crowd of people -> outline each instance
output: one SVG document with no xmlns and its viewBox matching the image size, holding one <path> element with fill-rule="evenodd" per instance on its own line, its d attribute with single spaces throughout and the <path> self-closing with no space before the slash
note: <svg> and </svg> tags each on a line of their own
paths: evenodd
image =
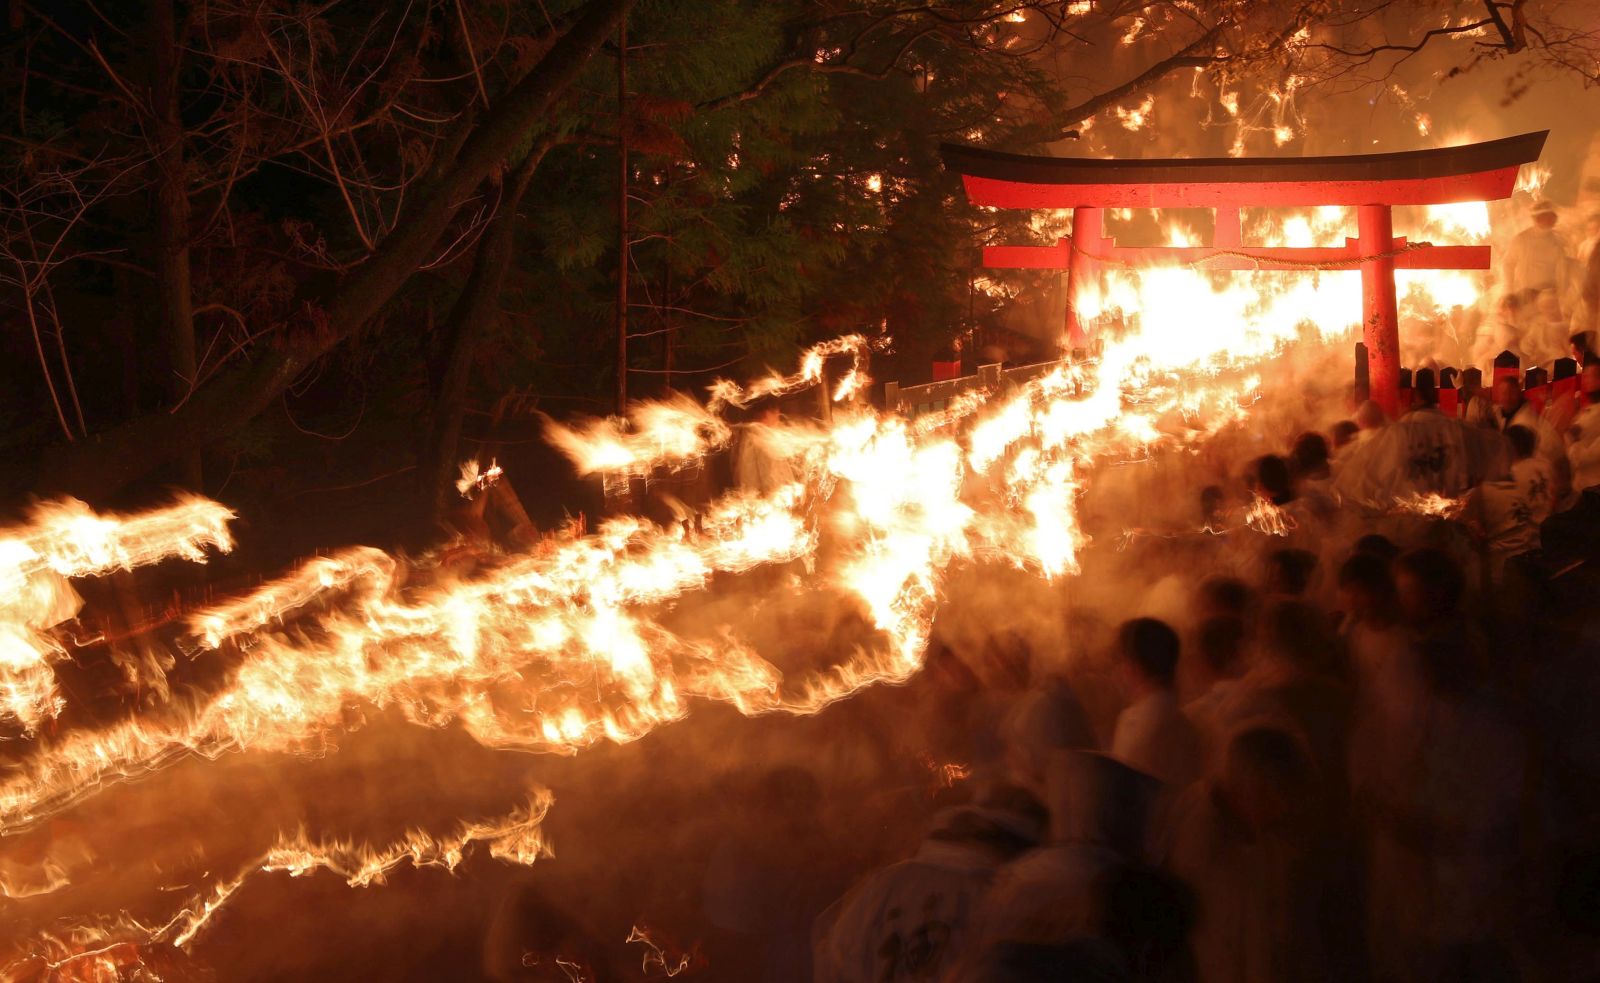
<svg viewBox="0 0 1600 983">
<path fill-rule="evenodd" d="M 1560 230 L 1558 209 L 1551 201 L 1539 199 L 1530 206 L 1530 225 L 1513 237 L 1504 250 L 1499 265 L 1499 298 L 1492 314 L 1456 347 L 1439 337 L 1435 352 L 1447 362 L 1482 364 L 1503 350 L 1513 351 L 1527 364 L 1539 364 L 1563 356 L 1567 337 L 1574 332 L 1593 331 L 1600 326 L 1600 259 L 1595 246 L 1600 243 L 1600 211 L 1587 216 L 1575 243 Z"/>
<path fill-rule="evenodd" d="M 1588 358 L 1578 391 L 1536 408 L 1510 376 L 1444 414 L 1428 379 L 1415 386 L 1409 410 L 1392 422 L 1374 406 L 1250 463 L 1243 495 L 1216 484 L 1200 492 L 1200 532 L 1183 545 L 1160 539 L 1167 561 L 1222 572 L 1182 577 L 1188 596 L 1161 604 L 1164 617 L 1127 617 L 1111 642 L 1118 710 L 1097 723 L 1082 685 L 1040 653 L 1006 652 L 1017 687 L 982 685 L 988 671 L 940 675 L 941 652 L 930 653 L 930 674 L 967 681 L 939 711 L 972 769 L 967 798 L 940 811 L 913 856 L 868 873 L 814 921 L 813 978 L 821 983 L 909 980 L 992 981 L 1600 981 L 1600 735 L 1588 722 L 1594 694 L 1591 561 L 1600 557 L 1600 359 Z"/>
</svg>

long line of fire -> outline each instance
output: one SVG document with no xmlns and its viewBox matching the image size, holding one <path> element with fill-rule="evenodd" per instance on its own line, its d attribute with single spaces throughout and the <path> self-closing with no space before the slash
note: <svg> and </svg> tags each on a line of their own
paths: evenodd
<svg viewBox="0 0 1600 983">
<path fill-rule="evenodd" d="M 719 382 L 706 406 L 685 398 L 637 405 L 627 418 L 552 429 L 552 439 L 585 473 L 621 476 L 692 464 L 731 440 L 725 409 L 818 383 L 830 356 L 855 356 L 831 396 L 837 406 L 830 425 L 792 421 L 775 430 L 800 479 L 765 496 L 736 492 L 712 504 L 693 525 L 616 517 L 589 534 L 568 533 L 533 553 L 502 556 L 471 577 L 452 577 L 372 548 L 349 548 L 314 560 L 238 599 L 196 613 L 188 620 L 188 658 L 215 658 L 226 648 L 238 665 L 216 691 L 191 710 L 138 714 L 106 727 L 36 741 L 36 750 L 0 781 L 0 837 L 17 835 L 107 789 L 182 760 L 250 751 L 310 751 L 350 724 L 349 706 L 391 707 L 420 727 L 455 724 L 487 747 L 573 753 L 598 741 L 631 741 L 689 713 L 695 700 L 727 702 L 745 713 L 811 713 L 872 683 L 903 681 L 918 670 L 946 574 L 955 562 L 1001 562 L 1053 578 L 1074 573 L 1086 541 L 1076 508 L 1086 477 L 1099 461 L 1142 457 L 1158 447 L 1191 447 L 1249 412 L 1262 361 L 1296 340 L 1337 338 L 1353 327 L 1357 303 L 1335 303 L 1356 273 L 1324 273 L 1321 284 L 1262 275 L 1229 279 L 1176 269 L 1112 275 L 1102 300 L 1130 317 L 1093 358 L 1065 363 L 1013 390 L 971 393 L 939 413 L 910 421 L 862 403 L 867 339 L 851 336 L 808 351 L 798 371 L 745 386 Z M 49 630 L 77 611 L 69 579 L 231 548 L 226 506 L 188 498 L 168 508 L 131 516 L 97 515 L 76 501 L 39 506 L 29 524 L 0 533 L 0 721 L 33 732 L 65 707 L 50 666 L 67 652 Z M 26 943 L 21 958 L 98 958 L 118 942 L 186 944 L 252 872 L 329 868 L 362 885 L 402 859 L 453 866 L 469 842 L 485 840 L 504 858 L 527 863 L 543 849 L 536 828 L 550 800 L 540 797 L 517 819 L 390 847 L 284 841 L 165 920 L 118 919 L 67 944 Z M 805 569 L 804 584 L 856 606 L 876 631 L 877 642 L 791 680 L 726 625 L 694 634 L 672 624 L 673 604 L 721 579 L 780 565 Z M 47 862 L 30 877 L 0 885 L 14 903 L 94 876 L 92 862 Z M 1458 274 L 1435 274 L 1412 292 L 1437 315 L 1476 300 L 1481 283 Z M 1322 210 L 1295 216 L 1281 234 L 1329 238 L 1341 232 L 1339 217 Z M 1489 233 L 1483 205 L 1429 215 L 1481 240 Z"/>
</svg>

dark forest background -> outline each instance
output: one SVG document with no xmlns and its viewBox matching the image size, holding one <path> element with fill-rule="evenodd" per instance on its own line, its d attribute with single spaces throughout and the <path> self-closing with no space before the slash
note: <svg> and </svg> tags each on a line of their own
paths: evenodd
<svg viewBox="0 0 1600 983">
<path fill-rule="evenodd" d="M 426 533 L 451 497 L 457 464 L 492 440 L 536 518 L 553 521 L 582 491 L 538 438 L 538 414 L 581 415 L 789 362 L 803 345 L 852 331 L 893 336 L 894 350 L 876 362 L 879 376 L 920 382 L 934 353 L 998 338 L 1013 359 L 1048 355 L 1008 317 L 1007 290 L 977 290 L 979 244 L 1030 239 L 1028 216 L 973 210 L 938 160 L 942 140 L 1020 151 L 1093 152 L 1087 127 L 1109 110 L 1181 84 L 1198 112 L 1218 85 L 1247 94 L 1377 87 L 1415 54 L 1443 50 L 1444 73 L 1470 75 L 1494 64 L 1507 107 L 1544 78 L 1596 79 L 1597 32 L 1587 5 L 1558 2 L 1139 2 L 1135 0 L 964 0 L 927 4 L 855 0 L 342 0 L 9 0 L 0 59 L 0 357 L 7 368 L 0 406 L 6 501 L 18 507 L 35 495 L 76 494 L 99 506 L 143 504 L 185 487 L 236 506 L 264 540 L 267 529 L 390 542 Z M 1278 153 L 1268 125 L 1249 148 Z M 1198 137 L 1179 152 L 1217 152 Z M 1040 285 L 1019 273 L 1008 292 Z"/>
</svg>

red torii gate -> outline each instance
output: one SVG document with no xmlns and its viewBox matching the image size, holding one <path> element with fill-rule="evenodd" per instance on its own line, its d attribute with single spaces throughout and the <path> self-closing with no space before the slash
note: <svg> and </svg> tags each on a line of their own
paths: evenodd
<svg viewBox="0 0 1600 983">
<path fill-rule="evenodd" d="M 1472 145 L 1369 155 L 1280 158 L 1098 159 L 1016 155 L 949 143 L 940 147 L 945 166 L 961 175 L 972 204 L 1019 209 L 1072 209 L 1072 233 L 1053 246 L 987 246 L 983 264 L 997 268 L 1067 269 L 1069 346 L 1081 347 L 1088 335 L 1076 309 L 1075 291 L 1107 260 L 1136 267 L 1182 264 L 1213 270 L 1290 270 L 1360 267 L 1363 282 L 1364 334 L 1372 398 L 1392 416 L 1398 414 L 1400 371 L 1395 269 L 1489 269 L 1489 246 L 1437 246 L 1393 237 L 1391 206 L 1497 200 L 1512 195 L 1520 166 L 1539 158 L 1548 130 Z M 1359 237 L 1337 247 L 1253 247 L 1242 244 L 1240 207 L 1286 207 L 1323 205 L 1356 206 Z M 1102 208 L 1215 208 L 1215 237 L 1210 247 L 1121 247 L 1103 236 Z"/>
</svg>

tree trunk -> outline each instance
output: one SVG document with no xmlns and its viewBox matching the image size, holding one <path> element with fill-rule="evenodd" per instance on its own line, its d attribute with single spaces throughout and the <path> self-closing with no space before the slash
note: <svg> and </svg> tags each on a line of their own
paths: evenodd
<svg viewBox="0 0 1600 983">
<path fill-rule="evenodd" d="M 220 373 L 174 412 L 162 411 L 134 419 L 96 437 L 48 451 L 35 486 L 44 492 L 70 492 L 91 499 L 108 495 L 196 447 L 202 447 L 230 434 L 267 408 L 304 370 L 374 316 L 424 262 L 458 207 L 549 111 L 556 98 L 566 90 L 617 25 L 632 0 L 591 0 L 574 25 L 527 76 L 509 90 L 462 142 L 456 153 L 442 153 L 416 188 L 409 190 L 407 204 L 391 231 L 368 260 L 356 269 L 319 314 L 309 303 L 305 307 L 319 323 L 293 335 L 249 363 Z"/>
<path fill-rule="evenodd" d="M 189 240 L 190 208 L 185 170 L 179 79 L 181 59 L 177 42 L 174 0 L 150 0 L 152 60 L 150 124 L 154 145 L 153 209 L 155 232 L 155 276 L 157 287 L 157 307 L 166 373 L 162 390 L 168 406 L 179 406 L 189 395 L 197 377 L 196 346 L 193 322 Z M 201 479 L 199 447 L 191 447 L 180 457 L 178 471 L 183 483 L 199 491 Z"/>
<path fill-rule="evenodd" d="M 626 18 L 618 26 L 617 83 L 618 117 L 617 121 L 619 165 L 617 210 L 618 228 L 618 260 L 615 322 L 616 344 L 616 412 L 619 416 L 626 413 L 628 388 L 628 293 L 630 252 L 628 238 L 628 203 L 629 169 L 628 126 L 626 119 L 627 51 Z"/>
<path fill-rule="evenodd" d="M 450 313 L 444 332 L 446 351 L 444 367 L 436 385 L 432 420 L 419 462 L 425 511 L 430 520 L 438 521 L 455 498 L 454 477 L 472 367 L 478 345 L 497 316 L 501 287 L 514 250 L 518 207 L 534 172 L 553 141 L 546 139 L 536 144 L 504 183 L 498 210 L 481 239 L 470 275 Z"/>
</svg>

